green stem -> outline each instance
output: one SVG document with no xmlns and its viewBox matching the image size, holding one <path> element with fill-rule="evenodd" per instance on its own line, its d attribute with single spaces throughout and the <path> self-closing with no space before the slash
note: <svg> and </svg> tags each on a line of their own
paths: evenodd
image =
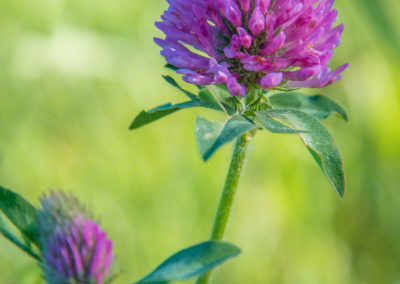
<svg viewBox="0 0 400 284">
<path fill-rule="evenodd" d="M 237 140 L 233 153 L 228 173 L 215 219 L 211 236 L 211 240 L 218 241 L 223 240 L 225 231 L 230 217 L 238 187 L 240 178 L 243 171 L 244 166 L 248 150 L 252 140 L 253 133 L 246 133 Z M 212 271 L 199 278 L 196 284 L 205 284 L 209 283 Z"/>
</svg>

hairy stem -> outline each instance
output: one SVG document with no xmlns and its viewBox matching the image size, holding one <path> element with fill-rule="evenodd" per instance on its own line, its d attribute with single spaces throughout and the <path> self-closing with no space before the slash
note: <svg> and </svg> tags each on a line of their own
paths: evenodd
<svg viewBox="0 0 400 284">
<path fill-rule="evenodd" d="M 247 153 L 252 140 L 253 133 L 246 133 L 237 140 L 233 153 L 228 173 L 215 219 L 211 236 L 211 240 L 218 241 L 223 240 L 226 229 L 233 206 L 239 183 L 246 159 Z M 210 280 L 212 271 L 199 278 L 196 284 L 207 284 Z"/>
</svg>

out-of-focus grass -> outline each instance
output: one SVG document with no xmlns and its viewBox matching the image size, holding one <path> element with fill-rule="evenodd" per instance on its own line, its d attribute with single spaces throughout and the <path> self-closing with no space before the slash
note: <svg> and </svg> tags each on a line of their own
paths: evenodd
<svg viewBox="0 0 400 284">
<path fill-rule="evenodd" d="M 37 198 L 49 189 L 62 188 L 74 192 L 93 210 L 115 242 L 116 253 L 123 272 L 116 283 L 129 283 L 141 277 L 171 253 L 207 238 L 226 172 L 231 146 L 224 148 L 205 165 L 196 150 L 193 126 L 198 110 L 183 111 L 135 132 L 129 132 L 128 127 L 134 115 L 140 111 L 168 101 L 179 101 L 184 98 L 163 81 L 160 75 L 169 72 L 162 67 L 164 62 L 151 38 L 160 34 L 152 24 L 167 6 L 164 0 L 142 1 L 17 0 L 0 2 L 0 184 L 18 191 L 38 206 Z M 348 191 L 343 202 L 339 199 L 297 137 L 259 133 L 255 140 L 227 237 L 232 242 L 243 248 L 243 255 L 219 269 L 215 283 L 399 283 L 400 243 L 400 175 L 400 91 L 398 63 L 387 50 L 400 27 L 395 11 L 399 11 L 399 4 L 393 0 L 386 0 L 375 4 L 392 25 L 393 31 L 382 37 L 367 8 L 354 1 L 337 1 L 336 5 L 346 26 L 342 46 L 336 50 L 333 66 L 349 61 L 351 65 L 342 81 L 322 91 L 346 105 L 351 118 L 348 124 L 331 117 L 326 123 L 332 131 L 343 153 L 348 177 Z M 39 267 L 4 239 L 0 239 L 0 283 L 42 283 Z M 203 116 L 223 119 L 212 111 L 200 111 Z"/>
</svg>

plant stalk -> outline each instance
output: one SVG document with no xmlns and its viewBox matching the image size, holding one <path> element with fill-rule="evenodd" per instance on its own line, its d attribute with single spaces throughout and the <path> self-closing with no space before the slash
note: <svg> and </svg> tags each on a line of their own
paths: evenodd
<svg viewBox="0 0 400 284">
<path fill-rule="evenodd" d="M 249 147 L 254 133 L 246 133 L 237 140 L 234 149 L 232 156 L 230 165 L 225 184 L 220 201 L 216 216 L 215 218 L 211 236 L 211 240 L 217 241 L 221 241 L 223 240 L 226 229 L 232 210 L 240 179 L 244 166 Z M 206 284 L 210 282 L 212 271 L 198 279 L 197 284 Z"/>
</svg>

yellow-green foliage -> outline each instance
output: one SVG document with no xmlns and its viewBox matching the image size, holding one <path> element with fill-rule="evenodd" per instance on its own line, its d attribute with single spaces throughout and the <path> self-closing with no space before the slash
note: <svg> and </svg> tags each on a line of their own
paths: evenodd
<svg viewBox="0 0 400 284">
<path fill-rule="evenodd" d="M 0 184 L 16 191 L 37 205 L 43 191 L 60 188 L 74 192 L 102 222 L 103 227 L 114 241 L 119 262 L 124 271 L 115 283 L 125 284 L 142 277 L 168 256 L 180 249 L 202 241 L 208 237 L 227 168 L 232 144 L 220 151 L 205 165 L 195 145 L 194 124 L 198 109 L 185 110 L 134 132 L 128 131 L 129 124 L 139 111 L 169 102 L 181 102 L 185 97 L 162 80 L 161 74 L 173 75 L 180 83 L 179 77 L 163 67 L 164 62 L 151 38 L 160 34 L 152 24 L 167 6 L 166 0 L 34 0 L 0 0 Z M 351 65 L 341 81 L 322 91 L 347 107 L 350 119 L 348 124 L 339 119 L 329 118 L 327 123 L 343 153 L 348 181 L 346 198 L 341 202 L 297 136 L 279 135 L 265 132 L 257 134 L 242 182 L 235 211 L 226 238 L 243 249 L 243 254 L 217 271 L 216 283 L 238 284 L 247 283 L 323 284 L 352 283 L 398 283 L 400 279 L 400 174 L 400 57 L 395 47 L 399 40 L 389 37 L 400 33 L 399 14 L 400 4 L 394 0 L 375 2 L 379 9 L 367 13 L 362 0 L 339 1 L 335 4 L 346 27 L 342 45 L 336 50 L 333 65 L 349 61 Z M 39 266 L 4 239 L 0 239 L 0 283 L 42 284 Z M 374 19 L 391 21 L 396 32 L 384 33 Z M 211 110 L 201 110 L 201 116 L 209 118 L 223 118 Z"/>
</svg>

